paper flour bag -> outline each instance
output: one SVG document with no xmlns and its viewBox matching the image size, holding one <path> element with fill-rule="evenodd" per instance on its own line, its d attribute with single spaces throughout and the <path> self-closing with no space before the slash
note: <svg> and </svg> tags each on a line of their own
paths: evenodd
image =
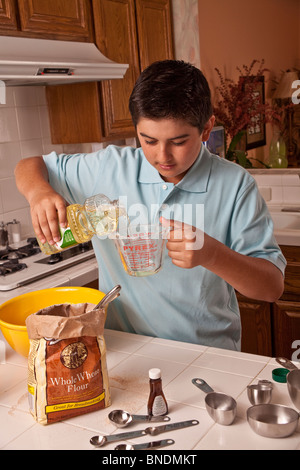
<svg viewBox="0 0 300 470">
<path fill-rule="evenodd" d="M 30 342 L 30 348 L 28 360 L 28 391 L 30 411 L 38 423 L 49 424 L 110 406 L 110 395 L 106 361 L 106 348 L 103 335 L 105 319 L 105 310 L 101 309 L 93 311 L 94 305 L 85 303 L 83 304 L 66 304 L 54 305 L 43 309 L 29 316 L 26 321 L 26 325 Z"/>
</svg>

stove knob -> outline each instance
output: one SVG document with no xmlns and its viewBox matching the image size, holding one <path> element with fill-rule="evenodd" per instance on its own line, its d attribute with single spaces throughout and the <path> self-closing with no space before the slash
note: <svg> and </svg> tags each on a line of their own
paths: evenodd
<svg viewBox="0 0 300 470">
<path fill-rule="evenodd" d="M 37 239 L 34 237 L 30 237 L 28 238 L 27 239 L 27 243 L 31 244 L 33 246 L 39 246 L 38 243 Z"/>
<path fill-rule="evenodd" d="M 90 246 L 89 242 L 86 242 L 79 245 L 80 252 L 81 251 L 83 253 L 90 250 Z"/>
<path fill-rule="evenodd" d="M 60 253 L 57 253 L 50 255 L 50 257 L 48 261 L 48 264 L 54 264 L 59 262 L 62 261 L 63 257 L 62 259 L 62 254 Z"/>
</svg>

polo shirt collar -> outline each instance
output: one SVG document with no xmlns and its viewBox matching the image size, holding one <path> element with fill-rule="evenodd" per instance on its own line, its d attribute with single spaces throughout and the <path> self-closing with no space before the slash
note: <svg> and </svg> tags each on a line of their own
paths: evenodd
<svg viewBox="0 0 300 470">
<path fill-rule="evenodd" d="M 191 192 L 206 192 L 211 170 L 211 163 L 210 154 L 206 147 L 202 144 L 198 158 L 181 181 L 175 186 L 179 189 Z M 138 179 L 138 183 L 164 183 L 164 182 L 159 173 L 148 161 L 142 152 L 142 159 Z"/>
</svg>

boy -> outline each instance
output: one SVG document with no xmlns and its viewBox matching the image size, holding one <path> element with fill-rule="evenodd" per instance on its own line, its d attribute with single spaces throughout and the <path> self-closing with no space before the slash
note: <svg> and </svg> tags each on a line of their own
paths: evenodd
<svg viewBox="0 0 300 470">
<path fill-rule="evenodd" d="M 251 175 L 241 167 L 211 154 L 202 143 L 208 139 L 215 120 L 212 110 L 209 86 L 200 70 L 182 61 L 167 60 L 155 63 L 142 72 L 130 97 L 129 107 L 141 146 L 137 149 L 112 146 L 88 155 L 57 155 L 54 151 L 49 155 L 22 160 L 15 169 L 18 188 L 30 203 L 34 230 L 40 239 L 52 243 L 59 239 L 58 220 L 62 225 L 66 223 L 66 203 L 83 203 L 86 198 L 99 193 L 107 195 L 111 199 L 125 198 L 129 216 L 140 216 L 150 222 L 160 219 L 162 223 L 171 225 L 166 246 L 167 250 L 162 270 L 155 275 L 142 278 L 129 277 L 124 271 L 112 240 L 93 237 L 93 244 L 99 266 L 99 289 L 106 293 L 116 284 L 122 285 L 122 295 L 109 306 L 106 327 L 125 331 L 229 349 L 239 350 L 241 333 L 239 312 L 235 290 L 248 297 L 273 302 L 281 296 L 283 289 L 283 276 L 286 262 L 274 238 L 272 219 Z M 204 232 L 200 214 L 204 206 Z"/>
</svg>

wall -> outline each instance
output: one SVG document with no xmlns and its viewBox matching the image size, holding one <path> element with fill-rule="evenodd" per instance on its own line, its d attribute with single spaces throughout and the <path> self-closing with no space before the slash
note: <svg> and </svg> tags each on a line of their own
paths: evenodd
<svg viewBox="0 0 300 470">
<path fill-rule="evenodd" d="M 173 25 L 174 39 L 175 58 L 187 61 L 200 68 L 199 36 L 198 9 L 198 0 L 172 0 Z"/>
<path fill-rule="evenodd" d="M 49 123 L 48 118 L 48 113 L 45 96 L 45 87 L 6 87 L 6 104 L 0 104 L 0 221 L 8 222 L 16 219 L 21 222 L 22 235 L 24 239 L 33 234 L 28 203 L 18 191 L 15 184 L 14 175 L 14 169 L 18 161 L 23 158 L 30 156 L 35 156 L 48 153 L 55 149 L 59 152 L 72 152 L 80 151 L 83 146 L 57 146 L 51 144 Z"/>
<path fill-rule="evenodd" d="M 215 70 L 216 66 L 228 78 L 238 79 L 239 74 L 235 67 L 250 64 L 253 59 L 259 60 L 264 59 L 266 67 L 271 71 L 266 76 L 266 96 L 269 98 L 273 77 L 279 78 L 282 70 L 295 67 L 300 68 L 300 0 L 254 0 L 248 1 L 242 0 L 215 0 L 208 2 L 204 0 L 198 0 L 199 18 L 200 65 L 209 82 L 213 93 L 215 88 L 219 83 Z M 267 145 L 252 152 L 253 156 L 263 158 L 267 155 L 271 132 L 268 125 Z"/>
</svg>

